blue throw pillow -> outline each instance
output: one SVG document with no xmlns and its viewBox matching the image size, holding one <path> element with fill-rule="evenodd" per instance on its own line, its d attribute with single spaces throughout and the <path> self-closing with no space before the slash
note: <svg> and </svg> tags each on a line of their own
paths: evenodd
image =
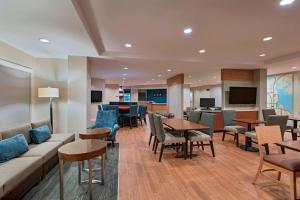
<svg viewBox="0 0 300 200">
<path fill-rule="evenodd" d="M 29 149 L 27 142 L 23 134 L 19 134 L 10 138 L 2 140 L 0 140 L 0 163 L 2 163 L 12 159 L 13 158 L 17 157 L 24 153 L 28 151 Z"/>
<path fill-rule="evenodd" d="M 37 128 L 31 129 L 30 132 L 31 139 L 33 140 L 33 143 L 38 144 L 40 144 L 48 140 L 51 136 L 51 132 L 48 126 L 49 125 L 44 125 L 42 126 L 41 126 Z"/>
</svg>

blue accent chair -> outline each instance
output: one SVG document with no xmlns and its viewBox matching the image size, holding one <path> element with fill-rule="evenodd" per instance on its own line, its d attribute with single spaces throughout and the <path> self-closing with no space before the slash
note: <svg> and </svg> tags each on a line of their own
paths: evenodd
<svg viewBox="0 0 300 200">
<path fill-rule="evenodd" d="M 115 110 L 102 110 L 104 111 L 99 110 L 97 113 L 96 122 L 94 126 L 89 127 L 89 129 L 102 128 L 107 128 L 111 129 L 111 133 L 108 138 L 107 140 L 112 142 L 112 146 L 114 147 L 115 140 L 116 134 L 119 129 L 119 126 L 117 122 L 118 121 L 117 114 Z"/>
<path fill-rule="evenodd" d="M 138 113 L 138 106 L 136 105 L 130 105 L 129 113 L 126 113 L 122 114 L 122 125 L 124 128 L 124 118 L 128 118 L 129 119 L 130 127 L 131 129 L 132 127 L 132 120 L 134 117 L 137 121 Z"/>
</svg>

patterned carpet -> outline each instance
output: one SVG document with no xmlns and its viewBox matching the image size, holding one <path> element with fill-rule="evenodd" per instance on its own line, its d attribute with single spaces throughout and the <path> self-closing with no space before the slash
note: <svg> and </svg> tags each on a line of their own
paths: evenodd
<svg viewBox="0 0 300 200">
<path fill-rule="evenodd" d="M 118 199 L 118 180 L 119 148 L 119 144 L 116 144 L 114 148 L 108 147 L 107 159 L 105 163 L 105 185 L 95 184 L 92 185 L 93 191 L 93 200 L 114 200 Z M 35 187 L 30 190 L 23 198 L 23 200 L 59 200 L 59 170 L 58 165 L 42 180 L 42 182 Z M 88 199 L 88 184 L 78 184 L 78 164 L 75 162 L 71 163 L 69 162 L 64 165 L 65 169 L 64 180 L 64 198 L 67 200 L 83 200 Z M 88 173 L 82 171 L 82 180 L 88 179 Z M 93 177 L 99 179 L 100 172 L 97 170 Z M 94 161 L 94 166 L 99 167 L 99 160 Z"/>
</svg>

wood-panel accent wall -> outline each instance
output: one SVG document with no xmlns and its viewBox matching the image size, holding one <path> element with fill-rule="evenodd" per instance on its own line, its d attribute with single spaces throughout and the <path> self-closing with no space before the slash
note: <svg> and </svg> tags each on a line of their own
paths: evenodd
<svg viewBox="0 0 300 200">
<path fill-rule="evenodd" d="M 184 84 L 184 74 L 179 74 L 175 76 L 168 79 L 167 80 L 167 85 L 170 86 L 174 84 Z"/>
<path fill-rule="evenodd" d="M 253 81 L 254 79 L 254 70 L 236 69 L 221 69 L 221 80 L 228 80 L 245 81 Z"/>
</svg>

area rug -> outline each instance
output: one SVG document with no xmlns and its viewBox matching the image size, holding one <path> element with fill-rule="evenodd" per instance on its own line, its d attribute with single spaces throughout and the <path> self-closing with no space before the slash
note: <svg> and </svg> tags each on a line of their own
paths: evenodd
<svg viewBox="0 0 300 200">
<path fill-rule="evenodd" d="M 119 144 L 115 144 L 115 148 L 109 147 L 108 148 L 107 158 L 105 162 L 105 185 L 95 184 L 92 185 L 93 193 L 93 199 L 98 200 L 118 200 L 118 176 L 119 154 Z M 59 200 L 59 167 L 58 165 L 53 168 L 45 178 L 36 186 L 29 191 L 22 199 L 25 200 Z M 65 174 L 64 172 L 64 198 L 67 200 L 83 200 L 88 199 L 88 184 L 78 184 L 78 164 L 75 162 L 72 163 L 68 162 L 64 165 Z M 82 171 L 82 180 L 86 180 L 88 177 L 88 173 Z M 93 178 L 99 179 L 99 171 L 93 174 Z M 97 160 L 93 162 L 94 167 L 99 167 L 99 161 Z"/>
</svg>

